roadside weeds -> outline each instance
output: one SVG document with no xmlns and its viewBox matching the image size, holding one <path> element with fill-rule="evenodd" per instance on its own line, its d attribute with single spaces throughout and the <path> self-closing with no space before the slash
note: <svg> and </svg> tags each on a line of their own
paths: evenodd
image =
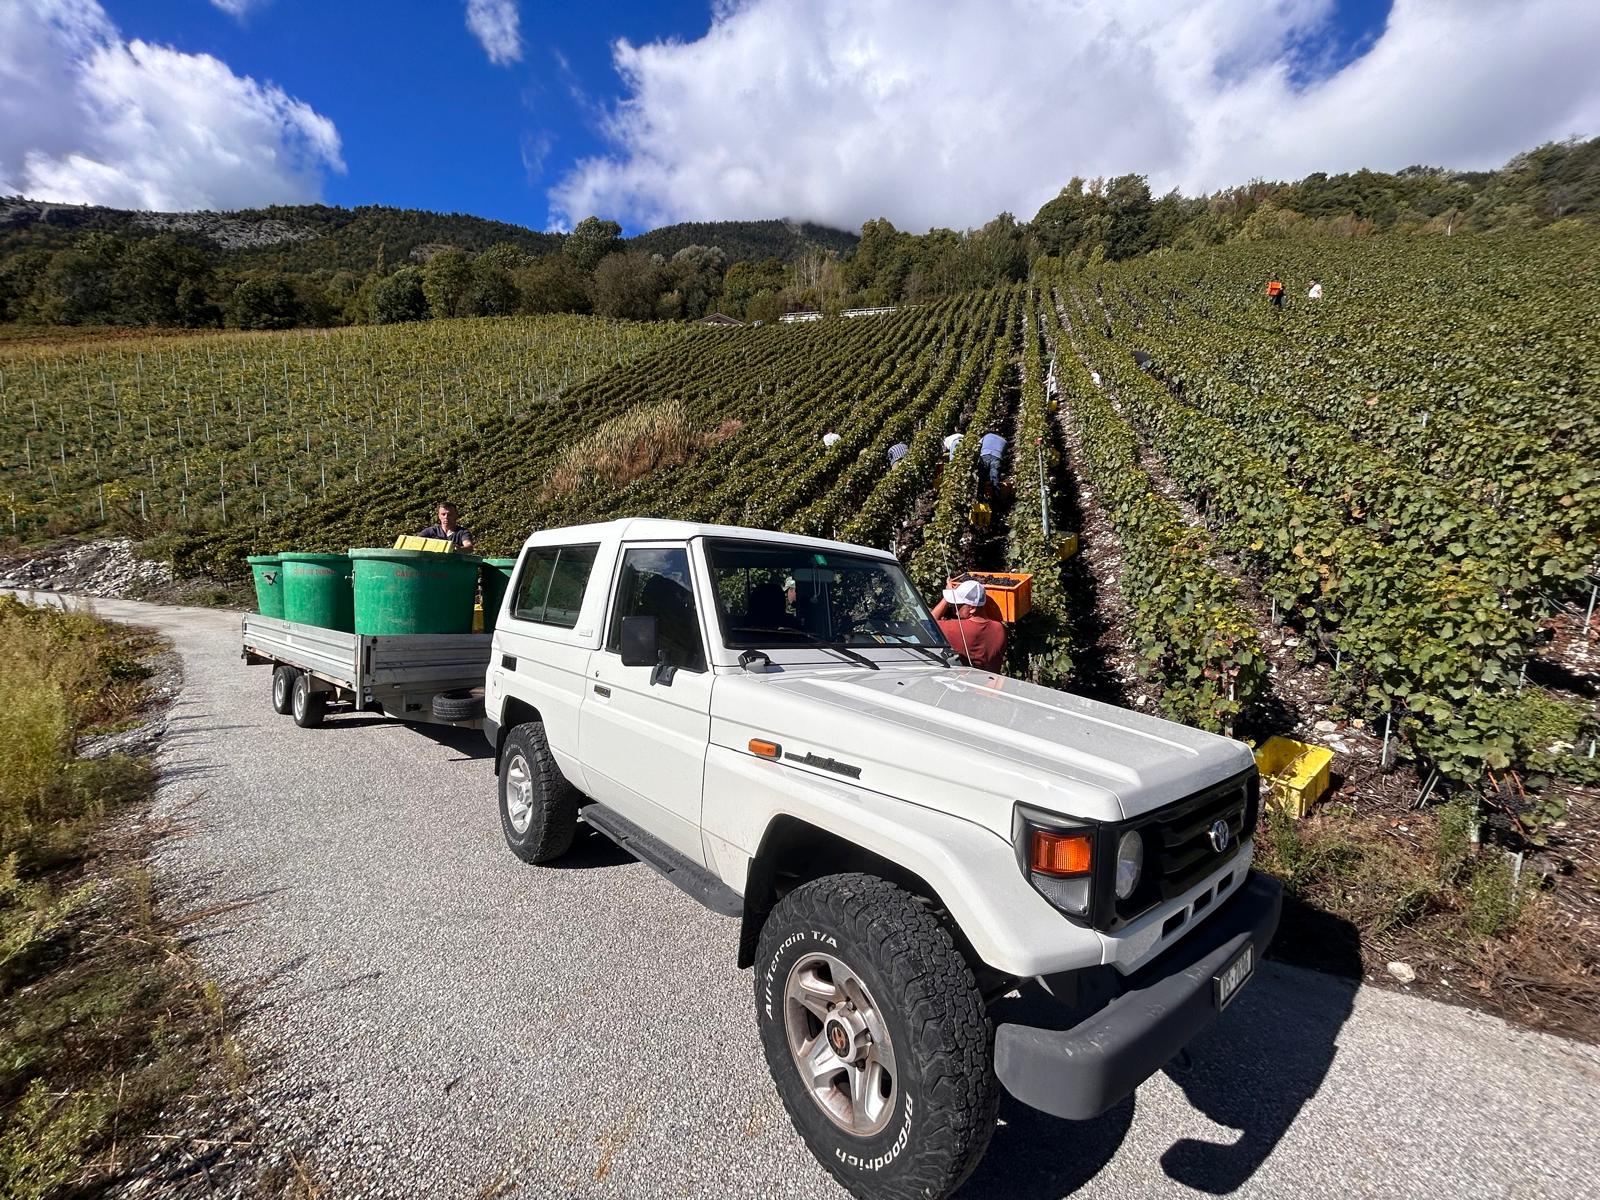
<svg viewBox="0 0 1600 1200">
<path fill-rule="evenodd" d="M 148 816 L 157 774 L 148 758 L 118 751 L 90 758 L 86 751 L 107 730 L 126 730 L 156 719 L 159 699 L 151 683 L 163 645 L 150 634 L 108 624 L 87 613 L 31 608 L 0 596 L 0 688 L 13 712 L 0 751 L 0 1050 L 0 1195 L 26 1200 L 110 1185 L 142 1175 L 174 1180 L 185 1163 L 217 1162 L 232 1135 L 218 1133 L 237 1103 L 248 1068 L 233 1037 L 230 1005 L 187 948 L 185 928 L 208 913 L 170 914 L 146 865 L 149 849 L 175 829 Z"/>
</svg>

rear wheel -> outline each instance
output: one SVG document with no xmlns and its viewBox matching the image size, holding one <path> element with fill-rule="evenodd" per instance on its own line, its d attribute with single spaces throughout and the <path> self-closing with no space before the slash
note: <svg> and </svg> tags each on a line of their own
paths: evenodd
<svg viewBox="0 0 1600 1200">
<path fill-rule="evenodd" d="M 310 674 L 299 673 L 294 680 L 292 695 L 292 713 L 296 725 L 303 728 L 319 727 L 323 722 L 326 709 L 326 693 L 312 689 Z"/>
<path fill-rule="evenodd" d="M 579 794 L 561 773 L 550 751 L 542 723 L 532 722 L 515 726 L 506 736 L 499 775 L 499 798 L 503 833 L 510 850 L 527 863 L 544 863 L 558 858 L 569 850 L 575 836 Z"/>
<path fill-rule="evenodd" d="M 755 980 L 758 1018 L 766 1059 L 792 1123 L 816 1158 L 850 1193 L 868 1200 L 935 1200 L 953 1192 L 979 1163 L 993 1133 L 1000 1091 L 992 1067 L 993 1026 L 971 970 L 942 924 L 913 895 L 878 877 L 853 874 L 828 877 L 799 887 L 779 902 L 762 929 Z"/>
<path fill-rule="evenodd" d="M 289 715 L 292 710 L 295 680 L 299 673 L 294 668 L 284 665 L 275 665 L 272 677 L 272 706 L 274 711 L 281 715 Z"/>
</svg>

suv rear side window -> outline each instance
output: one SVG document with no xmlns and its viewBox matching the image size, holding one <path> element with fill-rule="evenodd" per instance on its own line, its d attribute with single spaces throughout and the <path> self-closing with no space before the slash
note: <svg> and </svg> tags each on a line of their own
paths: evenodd
<svg viewBox="0 0 1600 1200">
<path fill-rule="evenodd" d="M 598 543 L 585 545 L 537 547 L 527 552 L 518 582 L 512 613 L 514 618 L 570 629 L 576 627 L 588 579 L 598 551 Z"/>
<path fill-rule="evenodd" d="M 606 646 L 607 651 L 620 652 L 621 619 L 632 616 L 656 617 L 659 643 L 668 664 L 694 673 L 706 671 L 706 660 L 689 572 L 688 554 L 683 548 L 637 549 L 625 551 Z"/>
</svg>

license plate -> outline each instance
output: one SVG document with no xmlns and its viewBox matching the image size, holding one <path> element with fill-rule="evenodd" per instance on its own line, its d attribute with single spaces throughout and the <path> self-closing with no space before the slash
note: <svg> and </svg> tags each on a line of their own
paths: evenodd
<svg viewBox="0 0 1600 1200">
<path fill-rule="evenodd" d="M 1226 1006 L 1253 974 L 1254 963 L 1253 944 L 1247 943 L 1238 955 L 1214 976 L 1214 991 L 1216 1006 L 1219 1011 Z"/>
</svg>

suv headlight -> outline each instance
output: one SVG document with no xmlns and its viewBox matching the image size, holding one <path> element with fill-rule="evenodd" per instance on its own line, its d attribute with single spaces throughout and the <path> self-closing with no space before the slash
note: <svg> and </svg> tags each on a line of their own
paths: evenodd
<svg viewBox="0 0 1600 1200">
<path fill-rule="evenodd" d="M 1138 888 L 1143 868 L 1143 840 L 1139 831 L 1130 831 L 1123 834 L 1118 843 L 1115 873 L 1115 894 L 1119 900 L 1128 900 Z"/>
</svg>

